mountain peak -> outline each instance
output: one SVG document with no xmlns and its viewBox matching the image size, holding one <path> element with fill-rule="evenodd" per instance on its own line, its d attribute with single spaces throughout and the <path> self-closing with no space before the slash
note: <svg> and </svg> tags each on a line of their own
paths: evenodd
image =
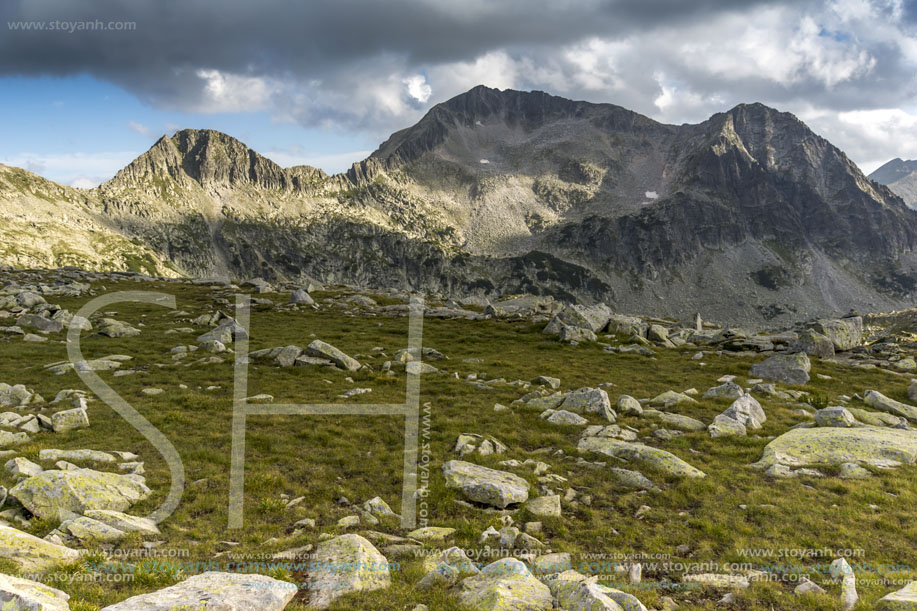
<svg viewBox="0 0 917 611">
<path fill-rule="evenodd" d="M 314 183 L 328 177 L 321 170 L 307 166 L 299 166 L 286 170 L 271 160 L 259 154 L 237 139 L 220 131 L 209 129 L 182 129 L 170 136 L 164 135 L 145 153 L 132 162 L 105 185 L 113 186 L 169 178 L 186 187 L 194 183 L 206 188 L 233 188 L 247 186 L 283 190 L 308 190 Z"/>
</svg>

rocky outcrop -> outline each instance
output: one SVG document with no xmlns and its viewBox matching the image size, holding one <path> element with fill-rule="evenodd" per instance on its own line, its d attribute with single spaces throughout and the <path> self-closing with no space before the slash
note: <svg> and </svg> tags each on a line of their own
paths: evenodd
<svg viewBox="0 0 917 611">
<path fill-rule="evenodd" d="M 247 611 L 253 609 L 268 611 L 282 611 L 298 591 L 296 584 L 271 578 L 263 575 L 219 572 L 212 571 L 192 576 L 177 584 L 151 593 L 135 596 L 116 604 L 105 607 L 101 611 L 169 611 L 179 609 L 211 608 L 226 611 Z"/>
</svg>

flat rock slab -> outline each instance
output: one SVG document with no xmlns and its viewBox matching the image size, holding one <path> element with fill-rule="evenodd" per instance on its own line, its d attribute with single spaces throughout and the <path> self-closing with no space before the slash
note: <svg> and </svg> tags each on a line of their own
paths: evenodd
<svg viewBox="0 0 917 611">
<path fill-rule="evenodd" d="M 327 343 L 320 340 L 315 340 L 307 346 L 305 351 L 307 355 L 332 361 L 336 366 L 349 371 L 357 371 L 361 366 L 359 362 L 335 347 Z"/>
<path fill-rule="evenodd" d="M 579 441 L 578 449 L 582 452 L 593 452 L 620 459 L 636 464 L 648 466 L 679 477 L 705 477 L 706 474 L 671 453 L 661 449 L 638 443 L 633 443 L 605 437 L 585 437 Z"/>
<path fill-rule="evenodd" d="M 0 609 L 7 611 L 71 611 L 68 603 L 69 595 L 64 592 L 46 585 L 42 583 L 0 573 Z"/>
<path fill-rule="evenodd" d="M 80 556 L 79 551 L 49 542 L 14 528 L 0 525 L 0 558 L 10 560 L 17 564 L 25 572 L 44 572 L 55 568 L 58 564 L 76 561 Z"/>
<path fill-rule="evenodd" d="M 864 426 L 853 428 L 823 427 L 793 429 L 773 440 L 765 447 L 761 460 L 754 465 L 763 469 L 776 465 L 792 467 L 801 467 L 827 464 L 838 465 L 845 463 L 865 464 L 880 467 L 893 467 L 917 462 L 917 432 L 883 427 Z"/>
<path fill-rule="evenodd" d="M 881 411 L 905 418 L 913 423 L 917 423 L 917 407 L 899 402 L 890 398 L 875 390 L 867 390 L 864 395 L 863 400 L 868 406 Z"/>
<path fill-rule="evenodd" d="M 185 609 L 199 611 L 282 611 L 299 590 L 295 584 L 261 575 L 218 572 L 207 572 L 190 578 L 180 583 L 158 591 L 133 597 L 119 603 L 105 607 L 101 611 L 173 611 Z"/>
<path fill-rule="evenodd" d="M 528 498 L 530 484 L 526 480 L 514 474 L 496 470 L 463 461 L 453 460 L 444 464 L 442 468 L 447 487 L 460 490 L 468 500 L 500 508 L 504 508 L 512 504 L 525 502 Z"/>
<path fill-rule="evenodd" d="M 328 608 L 336 598 L 355 592 L 378 590 L 388 588 L 392 583 L 387 559 L 364 537 L 354 534 L 346 534 L 318 544 L 310 562 L 310 569 L 307 577 L 310 607 L 320 609 Z"/>
<path fill-rule="evenodd" d="M 150 489 L 132 477 L 87 469 L 74 469 L 72 470 L 49 470 L 20 482 L 10 490 L 10 494 L 32 513 L 42 519 L 55 520 L 63 520 L 68 518 L 70 513 L 82 514 L 91 509 L 104 509 L 123 511 L 135 503 L 148 497 L 151 493 Z"/>
</svg>

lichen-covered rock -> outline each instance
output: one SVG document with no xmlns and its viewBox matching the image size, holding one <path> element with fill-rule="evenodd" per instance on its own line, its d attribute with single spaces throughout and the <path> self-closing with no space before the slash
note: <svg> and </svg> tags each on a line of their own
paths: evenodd
<svg viewBox="0 0 917 611">
<path fill-rule="evenodd" d="M 578 448 L 580 452 L 594 452 L 617 458 L 640 465 L 644 465 L 680 477 L 706 477 L 704 473 L 676 456 L 664 450 L 643 444 L 602 437 L 584 437 L 579 441 Z"/>
<path fill-rule="evenodd" d="M 0 525 L 0 559 L 9 560 L 15 563 L 25 572 L 44 572 L 52 569 L 63 563 L 75 562 L 80 556 L 78 551 L 64 546 L 55 544 L 8 526 Z"/>
<path fill-rule="evenodd" d="M 0 448 L 8 448 L 20 445 L 29 442 L 30 439 L 27 434 L 23 432 L 17 433 L 11 433 L 7 431 L 0 430 Z"/>
<path fill-rule="evenodd" d="M 773 440 L 765 447 L 761 459 L 755 466 L 764 469 L 777 465 L 792 467 L 801 467 L 827 464 L 838 465 L 845 463 L 865 464 L 880 467 L 893 467 L 917 462 L 917 431 L 867 426 L 853 428 L 824 427 L 792 429 Z"/>
<path fill-rule="evenodd" d="M 548 587 L 532 575 L 524 563 L 514 558 L 505 558 L 485 566 L 478 575 L 466 578 L 460 584 L 459 601 L 472 611 L 548 611 L 553 608 L 553 598 Z"/>
<path fill-rule="evenodd" d="M 69 595 L 62 591 L 39 582 L 0 573 L 0 608 L 4 611 L 71 611 L 68 603 Z"/>
<path fill-rule="evenodd" d="M 443 464 L 442 471 L 448 487 L 460 490 L 468 500 L 500 508 L 504 508 L 511 504 L 522 503 L 527 500 L 530 486 L 526 480 L 514 474 L 496 470 L 462 461 L 453 460 Z"/>
<path fill-rule="evenodd" d="M 67 432 L 75 429 L 88 427 L 90 425 L 87 413 L 86 408 L 81 407 L 57 412 L 51 415 L 51 419 L 53 431 L 57 433 Z"/>
<path fill-rule="evenodd" d="M 102 318 L 99 324 L 98 334 L 113 338 L 132 337 L 136 336 L 140 334 L 140 330 L 131 326 L 130 324 L 110 318 Z"/>
<path fill-rule="evenodd" d="M 895 415 L 903 417 L 913 423 L 917 423 L 917 407 L 905 404 L 892 399 L 875 390 L 867 390 L 864 395 L 863 400 L 869 407 Z"/>
<path fill-rule="evenodd" d="M 562 425 L 573 425 L 580 426 L 588 424 L 588 420 L 580 415 L 563 409 L 559 410 L 548 409 L 543 412 L 540 417 L 553 424 Z"/>
<path fill-rule="evenodd" d="M 797 339 L 790 344 L 790 350 L 794 352 L 803 352 L 811 356 L 815 356 L 823 358 L 829 358 L 835 356 L 835 347 L 830 338 L 812 329 L 808 329 L 800 333 Z"/>
<path fill-rule="evenodd" d="M 703 398 L 708 399 L 736 399 L 744 395 L 745 393 L 744 389 L 734 382 L 729 381 L 719 386 L 709 388 L 703 395 Z"/>
<path fill-rule="evenodd" d="M 904 587 L 881 598 L 876 604 L 875 611 L 917 611 L 917 581 L 912 581 Z"/>
<path fill-rule="evenodd" d="M 751 368 L 750 375 L 755 378 L 761 378 L 793 385 L 799 385 L 806 384 L 810 378 L 811 363 L 808 357 L 804 352 L 794 354 L 780 354 L 769 357 L 763 362 L 754 364 Z"/>
<path fill-rule="evenodd" d="M 854 316 L 841 319 L 827 319 L 818 321 L 814 326 L 815 330 L 830 339 L 836 350 L 841 351 L 850 350 L 862 344 L 863 338 L 863 319 L 859 316 Z"/>
<path fill-rule="evenodd" d="M 655 484 L 648 478 L 638 471 L 614 467 L 609 467 L 606 471 L 610 479 L 612 480 L 616 487 L 627 490 L 653 490 L 657 488 Z"/>
<path fill-rule="evenodd" d="M 354 359 L 335 347 L 327 343 L 320 340 L 315 340 L 307 346 L 305 351 L 308 355 L 329 360 L 339 367 L 349 371 L 355 371 L 361 368 L 361 364 L 355 359 Z"/>
<path fill-rule="evenodd" d="M 635 415 L 640 416 L 643 412 L 643 408 L 639 401 L 633 397 L 628 395 L 621 395 L 617 402 L 618 411 L 626 415 Z"/>
<path fill-rule="evenodd" d="M 282 611 L 299 590 L 295 584 L 271 578 L 263 575 L 220 572 L 207 572 L 191 577 L 175 585 L 153 592 L 132 597 L 119 603 L 105 607 L 101 611 L 174 611 L 187 609 L 197 611 Z"/>
<path fill-rule="evenodd" d="M 852 413 L 843 406 L 832 406 L 817 410 L 814 416 L 816 425 L 820 427 L 843 427 L 847 428 L 855 426 L 857 423 Z"/>
<path fill-rule="evenodd" d="M 691 432 L 694 431 L 704 431 L 707 427 L 703 422 L 694 418 L 680 414 L 655 411 L 652 415 L 667 426 L 679 430 Z"/>
<path fill-rule="evenodd" d="M 695 404 L 698 402 L 688 395 L 683 393 L 669 390 L 662 393 L 653 398 L 650 402 L 652 405 L 665 407 L 666 408 L 677 405 L 684 404 Z"/>
<path fill-rule="evenodd" d="M 737 399 L 721 414 L 742 424 L 747 428 L 758 429 L 766 422 L 766 414 L 760 404 L 753 396 L 746 394 Z"/>
<path fill-rule="evenodd" d="M 349 593 L 378 590 L 388 588 L 391 583 L 388 561 L 367 539 L 355 534 L 345 534 L 318 544 L 312 557 L 307 578 L 310 606 L 319 609 L 324 609 L 330 606 L 333 601 Z"/>
<path fill-rule="evenodd" d="M 594 342 L 597 341 L 597 337 L 594 332 L 587 328 L 577 327 L 566 325 L 562 325 L 559 334 L 559 340 L 563 342 L 572 343 Z"/>
<path fill-rule="evenodd" d="M 82 514 L 91 509 L 108 509 L 118 511 L 123 511 L 135 503 L 148 497 L 152 491 L 134 477 L 88 469 L 74 469 L 72 470 L 48 470 L 20 482 L 10 490 L 9 494 L 18 500 L 29 511 L 42 519 L 61 520 L 67 519 L 71 513 Z"/>
<path fill-rule="evenodd" d="M 159 535 L 160 532 L 155 522 L 151 519 L 129 515 L 119 511 L 99 509 L 100 510 L 89 510 L 85 511 L 84 515 L 126 533 L 133 532 L 138 532 L 144 535 Z"/>
<path fill-rule="evenodd" d="M 86 546 L 107 543 L 113 543 L 119 541 L 125 537 L 127 533 L 100 521 L 84 516 L 80 516 L 70 520 L 66 520 L 60 524 L 59 530 L 70 535 Z"/>
<path fill-rule="evenodd" d="M 622 611 L 622 607 L 616 602 L 604 593 L 598 584 L 586 579 L 581 581 L 567 580 L 558 580 L 553 583 L 552 591 L 560 609 L 567 611 Z"/>
<path fill-rule="evenodd" d="M 747 436 L 747 430 L 746 426 L 732 418 L 723 414 L 718 414 L 707 428 L 708 433 L 714 438 L 728 436 Z"/>
</svg>

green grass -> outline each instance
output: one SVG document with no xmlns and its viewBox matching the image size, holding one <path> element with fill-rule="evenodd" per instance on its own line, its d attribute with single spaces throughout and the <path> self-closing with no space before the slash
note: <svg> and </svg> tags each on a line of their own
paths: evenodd
<svg viewBox="0 0 917 611">
<path fill-rule="evenodd" d="M 793 406 L 765 399 L 768 423 L 749 437 L 712 439 L 705 433 L 689 433 L 659 444 L 709 474 L 706 479 L 678 481 L 644 470 L 663 489 L 645 494 L 616 490 L 600 469 L 577 464 L 579 427 L 558 427 L 539 419 L 537 411 L 515 406 L 510 412 L 494 413 L 493 403 L 509 404 L 527 391 L 507 384 L 483 391 L 463 381 L 472 372 L 489 379 L 528 380 L 543 374 L 560 377 L 564 390 L 610 382 L 609 396 L 651 397 L 666 390 L 707 389 L 724 373 L 746 378 L 750 364 L 761 357 L 707 354 L 704 367 L 691 358 L 697 348 L 658 350 L 655 358 L 603 353 L 599 345 L 567 346 L 541 333 L 541 323 L 425 320 L 424 342 L 450 358 L 433 364 L 451 373 L 423 376 L 421 404 L 429 404 L 432 478 L 428 502 L 429 525 L 457 527 L 452 544 L 476 550 L 478 535 L 489 526 L 501 527 L 496 515 L 460 506 L 439 477 L 439 465 L 452 458 L 455 439 L 462 432 L 491 434 L 511 448 L 507 454 L 468 459 L 496 469 L 505 458 L 541 460 L 569 482 L 552 486 L 562 494 L 570 487 L 593 498 L 591 504 L 565 505 L 563 519 L 545 520 L 541 538 L 551 550 L 572 552 L 575 566 L 591 561 L 605 584 L 617 581 L 594 555 L 657 555 L 643 564 L 647 583 L 678 581 L 679 567 L 660 563 L 800 564 L 800 560 L 743 557 L 741 549 L 862 548 L 860 563 L 913 565 L 916 538 L 917 470 L 911 467 L 882 472 L 863 482 L 823 479 L 770 480 L 746 466 L 757 460 L 769 439 L 801 421 Z M 337 520 L 354 512 L 336 502 L 341 495 L 360 503 L 378 494 L 399 512 L 404 423 L 396 417 L 371 416 L 249 417 L 246 442 L 244 529 L 227 531 L 233 374 L 230 354 L 222 364 L 194 364 L 200 352 L 175 362 L 168 351 L 204 332 L 165 334 L 168 329 L 191 326 L 188 320 L 218 307 L 229 313 L 231 293 L 171 283 L 104 282 L 107 290 L 157 290 L 176 294 L 181 317 L 162 307 L 133 304 L 115 305 L 116 318 L 143 327 L 139 338 L 112 339 L 84 333 L 83 352 L 89 358 L 121 353 L 135 357 L 127 366 L 139 372 L 126 377 L 101 376 L 175 444 L 184 462 L 187 484 L 181 506 L 161 525 L 164 550 L 183 550 L 184 556 L 138 565 L 128 582 L 73 580 L 51 583 L 71 594 L 73 609 L 93 609 L 172 584 L 189 574 L 191 563 L 229 560 L 317 543 L 320 533 L 338 533 Z M 270 393 L 277 402 L 328 402 L 352 387 L 371 387 L 374 391 L 357 399 L 366 402 L 401 402 L 404 397 L 404 373 L 391 377 L 380 371 L 384 358 L 371 351 L 381 345 L 389 357 L 407 344 L 407 319 L 367 315 L 365 308 L 286 311 L 258 306 L 252 316 L 252 350 L 290 344 L 304 346 L 317 336 L 372 366 L 375 371 L 350 373 L 313 367 L 281 369 L 263 364 L 251 365 L 249 394 Z M 41 447 L 129 450 L 141 455 L 153 496 L 130 511 L 142 516 L 162 503 L 170 484 L 167 466 L 141 435 L 97 399 L 89 405 L 91 428 L 66 434 L 40 433 L 21 453 L 34 458 Z M 75 373 L 50 377 L 42 366 L 66 358 L 65 345 L 56 338 L 42 345 L 13 340 L 0 341 L 0 382 L 26 384 L 50 400 L 60 389 L 85 387 Z M 390 590 L 342 598 L 333 609 L 410 609 L 419 602 L 439 610 L 459 609 L 447 590 L 418 591 L 413 585 L 423 576 L 417 561 L 400 559 Z M 812 382 L 805 388 L 819 405 L 832 404 L 837 396 L 874 388 L 903 401 L 909 378 L 814 361 Z M 815 572 L 831 558 L 807 559 L 814 580 L 825 584 L 831 596 L 794 598 L 791 583 L 760 583 L 739 595 L 734 609 L 837 609 L 839 588 Z M 651 607 L 670 594 L 685 609 L 713 609 L 722 594 L 707 590 L 665 591 L 623 586 Z M 672 409 L 709 423 L 729 402 L 699 399 L 699 404 Z M 862 610 L 899 585 L 864 582 L 859 586 Z M 639 429 L 642 439 L 654 430 L 651 418 L 619 417 L 619 423 Z M 293 536 L 293 522 L 314 517 L 318 527 Z M 306 501 L 286 510 L 279 495 L 306 496 Z M 863 574 L 866 579 L 917 578 L 917 574 Z M 301 572 L 274 568 L 265 570 L 302 582 Z M 92 563 L 67 568 L 74 575 L 91 575 Z M 167 392 L 151 398 L 140 394 L 142 387 L 161 387 Z M 532 482 L 534 497 L 541 487 L 531 471 L 515 470 Z M 58 300 L 73 312 L 88 298 Z M 42 536 L 55 525 L 35 522 L 31 530 Z M 382 524 L 370 528 L 400 534 L 396 524 Z M 642 520 L 633 516 L 643 504 L 652 508 Z M 336 292 L 315 292 L 318 304 Z M 523 510 L 514 516 L 518 523 L 531 519 Z M 298 598 L 289 609 L 304 609 L 304 599 Z M 675 551 L 681 545 L 691 546 L 687 554 Z M 0 484 L 13 485 L 4 471 Z M 283 303 L 287 295 L 266 295 Z"/>
</svg>

